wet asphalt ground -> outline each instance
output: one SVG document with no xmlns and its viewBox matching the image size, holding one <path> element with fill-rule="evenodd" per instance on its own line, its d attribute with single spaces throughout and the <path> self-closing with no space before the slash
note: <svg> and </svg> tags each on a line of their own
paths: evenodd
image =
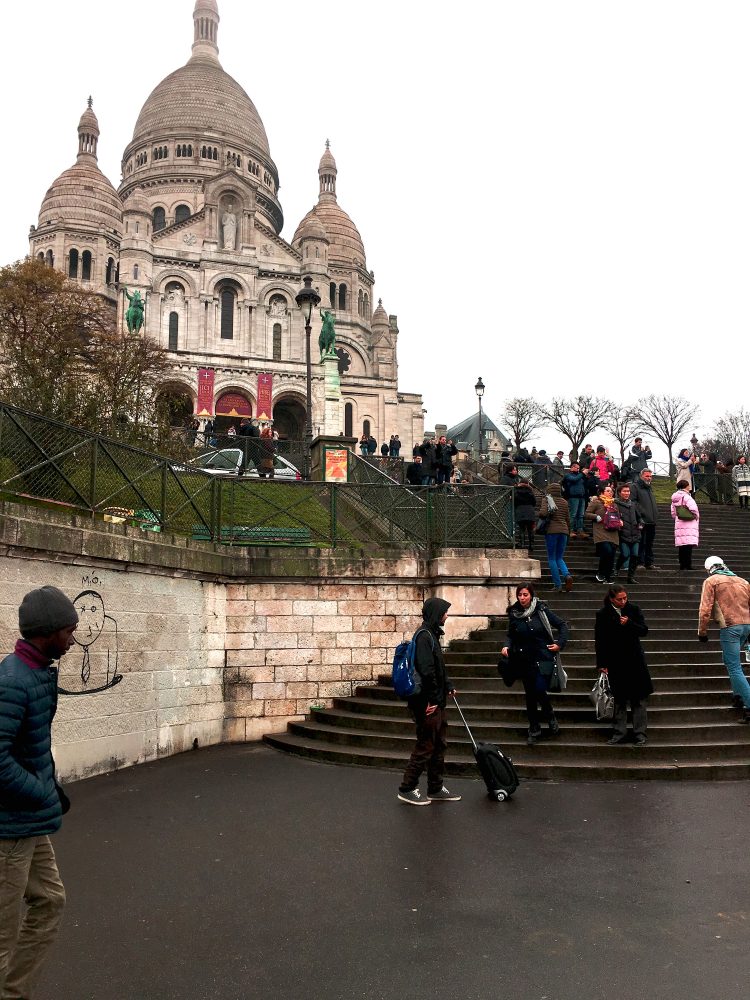
<svg viewBox="0 0 750 1000">
<path fill-rule="evenodd" d="M 750 786 L 746 783 L 523 783 L 511 803 L 491 803 L 479 781 L 453 780 L 464 801 L 416 808 L 396 802 L 397 774 L 309 763 L 259 746 L 233 745 L 200 750 L 67 786 L 74 804 L 54 842 L 69 901 L 64 926 L 45 968 L 35 1000 L 360 1000 L 606 1000 L 740 1000 L 750 994 Z"/>
</svg>

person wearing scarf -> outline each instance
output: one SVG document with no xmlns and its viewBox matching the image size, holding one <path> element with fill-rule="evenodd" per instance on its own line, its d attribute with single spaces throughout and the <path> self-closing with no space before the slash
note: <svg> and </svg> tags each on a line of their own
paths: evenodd
<svg viewBox="0 0 750 1000">
<path fill-rule="evenodd" d="M 516 587 L 516 602 L 508 607 L 508 631 L 506 645 L 502 648 L 499 670 L 504 677 L 520 677 L 524 686 L 529 727 L 527 741 L 528 745 L 535 745 L 542 737 L 541 720 L 547 722 L 550 736 L 556 736 L 561 731 L 550 700 L 548 691 L 557 653 L 561 651 L 567 643 L 569 632 L 568 624 L 560 618 L 545 604 L 538 601 L 532 584 L 524 584 Z M 550 633 L 551 629 L 557 630 L 557 640 Z M 512 674 L 507 674 L 507 668 L 511 668 Z"/>
<path fill-rule="evenodd" d="M 647 699 L 654 689 L 640 639 L 649 632 L 640 607 L 629 602 L 624 586 L 614 585 L 609 588 L 602 607 L 596 614 L 595 629 L 595 648 L 597 669 L 607 674 L 615 704 L 612 735 L 607 741 L 609 745 L 623 744 L 627 738 L 627 713 L 629 704 L 632 711 L 634 744 L 643 747 L 647 741 Z"/>
<path fill-rule="evenodd" d="M 616 510 L 613 488 L 609 486 L 605 486 L 598 497 L 592 498 L 587 507 L 584 519 L 593 524 L 593 539 L 599 560 L 598 571 L 596 577 L 597 582 L 610 584 L 614 583 L 614 568 L 616 551 L 619 545 L 619 531 L 615 529 L 608 529 L 604 527 L 604 515 L 609 510 Z"/>
<path fill-rule="evenodd" d="M 708 642 L 708 626 L 712 618 L 719 624 L 719 634 L 723 660 L 731 683 L 734 705 L 743 709 L 742 723 L 750 723 L 750 688 L 740 661 L 741 650 L 746 646 L 750 637 L 750 583 L 730 571 L 720 556 L 708 556 L 704 565 L 708 576 L 703 584 L 699 609 L 698 638 L 701 642 Z"/>
</svg>

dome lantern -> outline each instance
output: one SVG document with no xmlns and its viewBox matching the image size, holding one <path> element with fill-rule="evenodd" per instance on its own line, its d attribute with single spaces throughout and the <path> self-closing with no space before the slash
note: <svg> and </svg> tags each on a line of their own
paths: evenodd
<svg viewBox="0 0 750 1000">
<path fill-rule="evenodd" d="M 218 63 L 218 27 L 220 19 L 218 11 L 217 0 L 196 0 L 193 16 L 194 22 L 194 41 L 192 47 L 192 59 Z"/>
<path fill-rule="evenodd" d="M 100 134 L 97 117 L 93 110 L 93 99 L 89 95 L 86 109 L 82 115 L 78 125 L 79 149 L 77 158 L 80 162 L 83 157 L 92 157 L 95 163 L 97 159 L 97 150 L 98 138 Z"/>
</svg>

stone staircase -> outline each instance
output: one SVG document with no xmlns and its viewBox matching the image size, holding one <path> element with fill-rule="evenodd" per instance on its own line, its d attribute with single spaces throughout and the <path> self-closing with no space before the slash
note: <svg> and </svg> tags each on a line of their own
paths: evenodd
<svg viewBox="0 0 750 1000">
<path fill-rule="evenodd" d="M 708 646 L 697 643 L 697 611 L 706 555 L 720 554 L 735 572 L 750 578 L 750 510 L 702 504 L 701 544 L 694 554 L 694 571 L 678 571 L 671 518 L 665 508 L 656 534 L 657 570 L 640 570 L 635 584 L 628 587 L 630 598 L 643 609 L 650 631 L 643 643 L 656 690 L 649 702 L 649 745 L 606 746 L 610 725 L 596 722 L 588 694 L 595 680 L 593 631 L 594 617 L 607 589 L 594 580 L 596 561 L 591 541 L 571 541 L 565 557 L 576 583 L 571 594 L 553 594 L 545 559 L 539 594 L 571 625 L 571 638 L 563 657 L 569 680 L 568 690 L 553 697 L 562 731 L 558 737 L 527 747 L 523 691 L 518 684 L 508 690 L 497 676 L 496 663 L 505 634 L 504 622 L 450 645 L 445 657 L 465 713 L 477 740 L 497 743 L 511 755 L 523 777 L 545 779 L 673 779 L 682 780 L 750 778 L 750 726 L 740 724 L 741 713 L 731 706 L 731 690 L 722 660 L 716 627 L 712 626 Z M 314 711 L 304 722 L 290 724 L 287 733 L 267 736 L 266 741 L 278 749 L 329 762 L 402 769 L 413 746 L 413 725 L 403 704 L 394 697 L 388 676 L 382 676 L 376 686 L 362 686 L 354 697 L 335 699 L 331 709 Z M 454 709 L 450 714 L 448 774 L 476 774 L 470 744 Z"/>
</svg>

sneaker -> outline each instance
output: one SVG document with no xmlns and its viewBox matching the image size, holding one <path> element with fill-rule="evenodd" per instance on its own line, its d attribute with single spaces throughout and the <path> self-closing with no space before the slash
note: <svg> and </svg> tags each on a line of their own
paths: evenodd
<svg viewBox="0 0 750 1000">
<path fill-rule="evenodd" d="M 560 727 L 559 723 L 554 715 L 548 720 L 548 725 L 549 731 L 551 736 L 557 736 L 560 732 Z"/>
<path fill-rule="evenodd" d="M 603 584 L 607 582 L 605 578 L 604 578 L 598 574 L 597 574 L 595 578 L 597 582 Z"/>
<path fill-rule="evenodd" d="M 428 799 L 421 795 L 418 788 L 412 790 L 403 792 L 399 790 L 397 797 L 400 801 L 417 806 L 425 806 L 430 804 L 431 800 L 428 796 Z"/>
<path fill-rule="evenodd" d="M 645 746 L 647 743 L 647 737 L 644 735 L 637 735 L 634 739 L 634 744 L 636 747 Z"/>
<path fill-rule="evenodd" d="M 527 739 L 527 744 L 531 746 L 535 745 L 542 737 L 542 732 L 540 727 L 535 729 L 529 729 Z"/>
<path fill-rule="evenodd" d="M 427 797 L 429 801 L 461 801 L 461 795 L 452 793 L 444 786 L 438 791 L 433 793 L 429 791 Z"/>
<path fill-rule="evenodd" d="M 750 724 L 750 709 L 744 708 L 743 716 L 740 722 L 743 724 Z"/>
<path fill-rule="evenodd" d="M 626 739 L 624 736 L 618 735 L 614 735 L 607 740 L 607 745 L 619 745 L 624 743 Z"/>
<path fill-rule="evenodd" d="M 564 583 L 565 591 L 568 592 L 572 591 L 574 583 L 572 576 L 568 575 L 565 579 Z"/>
<path fill-rule="evenodd" d="M 731 706 L 736 709 L 743 710 L 744 706 L 741 696 L 737 695 L 733 695 L 731 698 Z"/>
<path fill-rule="evenodd" d="M 615 584 L 617 580 L 613 577 L 611 578 L 604 581 L 604 582 L 610 586 Z"/>
</svg>

